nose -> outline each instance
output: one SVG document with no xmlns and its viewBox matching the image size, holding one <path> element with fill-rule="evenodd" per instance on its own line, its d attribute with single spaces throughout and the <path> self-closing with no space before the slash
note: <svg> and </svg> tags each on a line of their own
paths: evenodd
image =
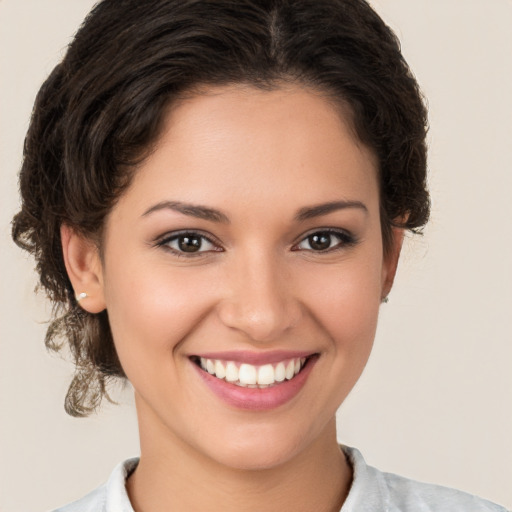
<svg viewBox="0 0 512 512">
<path fill-rule="evenodd" d="M 222 323 L 230 328 L 241 332 L 252 341 L 261 342 L 271 342 L 280 339 L 292 329 L 299 321 L 302 313 L 301 303 L 293 292 L 293 284 L 289 274 L 272 255 L 265 256 L 253 254 L 251 258 L 242 258 L 235 268 L 231 267 L 227 279 L 225 296 L 218 306 L 218 314 Z"/>
</svg>

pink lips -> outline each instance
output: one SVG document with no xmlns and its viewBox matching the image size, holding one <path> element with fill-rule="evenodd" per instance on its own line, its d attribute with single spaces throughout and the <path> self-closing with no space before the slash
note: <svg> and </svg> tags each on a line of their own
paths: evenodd
<svg viewBox="0 0 512 512">
<path fill-rule="evenodd" d="M 265 388 L 256 388 L 242 387 L 218 378 L 201 369 L 197 364 L 192 363 L 198 374 L 203 381 L 215 395 L 232 407 L 253 411 L 261 411 L 274 409 L 288 402 L 298 394 L 304 385 L 318 358 L 310 352 L 288 352 L 282 351 L 266 353 L 232 352 L 201 353 L 201 357 L 209 359 L 218 359 L 226 361 L 243 362 L 255 365 L 260 365 L 276 363 L 287 359 L 300 358 L 308 358 L 307 362 L 299 373 L 291 379 Z"/>
</svg>

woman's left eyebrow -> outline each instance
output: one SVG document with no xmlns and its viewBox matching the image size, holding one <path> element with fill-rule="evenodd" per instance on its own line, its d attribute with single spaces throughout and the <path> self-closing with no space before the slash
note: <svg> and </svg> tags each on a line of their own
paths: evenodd
<svg viewBox="0 0 512 512">
<path fill-rule="evenodd" d="M 299 209 L 295 216 L 295 221 L 300 222 L 319 216 L 326 215 L 335 211 L 345 209 L 354 208 L 363 210 L 366 213 L 368 213 L 368 209 L 365 204 L 360 201 L 350 201 L 342 200 L 340 201 L 334 201 L 306 207 Z"/>
</svg>

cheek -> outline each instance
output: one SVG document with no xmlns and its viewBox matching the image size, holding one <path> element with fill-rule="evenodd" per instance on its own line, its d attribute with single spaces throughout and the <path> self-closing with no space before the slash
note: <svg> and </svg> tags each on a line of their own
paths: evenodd
<svg viewBox="0 0 512 512">
<path fill-rule="evenodd" d="M 352 261 L 348 261 L 337 269 L 321 269 L 310 277 L 308 304 L 310 310 L 335 344 L 336 350 L 342 351 L 348 356 L 352 354 L 357 357 L 358 353 L 363 359 L 369 355 L 376 329 L 380 304 L 381 284 L 381 260 L 377 257 L 371 257 L 364 260 L 356 258 Z"/>
<path fill-rule="evenodd" d="M 170 271 L 165 265 L 148 265 L 147 263 L 143 266 L 131 265 L 129 273 L 127 266 L 116 266 L 106 276 L 105 283 L 108 314 L 115 344 L 121 358 L 123 353 L 128 352 L 132 359 L 137 352 L 137 357 L 157 358 L 166 353 L 171 353 L 179 345 L 180 341 L 194 330 L 213 305 L 201 271 L 197 269 L 184 269 Z"/>
</svg>

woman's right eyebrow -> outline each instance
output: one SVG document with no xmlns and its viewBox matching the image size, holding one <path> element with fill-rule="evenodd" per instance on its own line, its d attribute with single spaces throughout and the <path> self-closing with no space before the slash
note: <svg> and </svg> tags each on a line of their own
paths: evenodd
<svg viewBox="0 0 512 512">
<path fill-rule="evenodd" d="M 148 209 L 142 216 L 146 216 L 156 211 L 168 209 L 190 216 L 206 220 L 228 224 L 230 223 L 230 221 L 226 214 L 216 209 L 208 207 L 176 201 L 163 201 Z"/>
</svg>

